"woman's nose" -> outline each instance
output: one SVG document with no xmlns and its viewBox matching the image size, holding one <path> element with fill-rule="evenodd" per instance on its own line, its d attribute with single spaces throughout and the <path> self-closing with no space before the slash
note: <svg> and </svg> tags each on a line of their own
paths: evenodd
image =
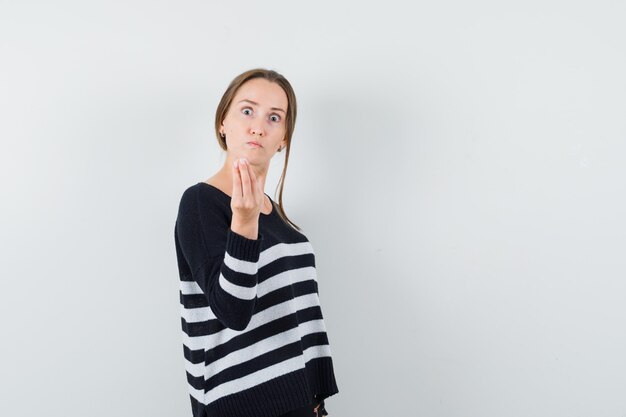
<svg viewBox="0 0 626 417">
<path fill-rule="evenodd" d="M 264 131 L 262 127 L 258 125 L 252 125 L 250 129 L 251 134 L 255 135 L 259 134 L 258 135 L 262 136 L 264 135 Z"/>
</svg>

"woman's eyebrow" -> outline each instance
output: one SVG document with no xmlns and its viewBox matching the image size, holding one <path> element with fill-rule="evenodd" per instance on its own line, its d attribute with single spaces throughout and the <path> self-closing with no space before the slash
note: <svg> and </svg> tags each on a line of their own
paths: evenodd
<svg viewBox="0 0 626 417">
<path fill-rule="evenodd" d="M 248 99 L 244 99 L 242 100 L 238 103 L 245 102 L 243 101 L 248 102 L 254 105 L 257 105 L 258 107 L 258 103 L 255 102 Z M 274 110 L 281 111 L 286 114 L 286 113 L 283 109 L 276 107 L 272 107 L 271 110 Z"/>
</svg>

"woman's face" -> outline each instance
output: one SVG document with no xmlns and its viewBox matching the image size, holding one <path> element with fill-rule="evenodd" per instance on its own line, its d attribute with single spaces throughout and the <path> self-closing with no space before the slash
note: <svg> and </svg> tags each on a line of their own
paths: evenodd
<svg viewBox="0 0 626 417">
<path fill-rule="evenodd" d="M 283 147 L 287 144 L 284 138 L 286 131 L 286 114 L 288 103 L 287 95 L 279 85 L 261 78 L 254 78 L 241 85 L 231 103 L 221 127 L 221 133 L 224 133 L 228 151 L 232 159 L 244 157 L 252 164 L 258 164 L 267 163 L 277 151 L 279 147 Z"/>
</svg>

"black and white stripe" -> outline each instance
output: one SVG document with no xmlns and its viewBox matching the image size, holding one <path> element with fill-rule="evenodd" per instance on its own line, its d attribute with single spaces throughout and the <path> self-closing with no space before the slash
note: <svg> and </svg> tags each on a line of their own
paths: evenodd
<svg viewBox="0 0 626 417">
<path fill-rule="evenodd" d="M 316 357 L 331 356 L 331 350 L 327 341 L 325 324 L 322 317 L 317 289 L 316 270 L 314 266 L 304 266 L 294 269 L 286 270 L 265 279 L 254 287 L 240 286 L 229 281 L 220 273 L 218 284 L 227 292 L 235 297 L 247 300 L 257 297 L 259 304 L 265 308 L 254 314 L 246 328 L 240 331 L 220 325 L 209 305 L 196 307 L 198 300 L 192 296 L 205 296 L 196 281 L 180 281 L 181 307 L 184 346 L 189 353 L 184 360 L 189 381 L 197 381 L 189 386 L 190 394 L 198 401 L 206 405 L 226 395 L 235 393 L 304 367 L 306 362 Z M 258 263 L 244 261 L 226 253 L 223 262 L 233 273 L 250 274 L 281 258 L 309 254 L 313 255 L 313 250 L 309 242 L 279 243 L 261 252 Z M 302 344 L 303 337 L 311 336 L 312 344 L 296 355 L 290 357 L 288 352 L 280 361 L 249 373 L 240 364 L 292 344 Z M 279 323 L 276 335 L 265 330 L 258 333 L 248 346 L 242 347 L 240 343 L 233 343 L 221 350 L 217 349 L 245 333 L 249 333 L 273 322 Z M 231 380 L 220 383 L 214 383 L 204 392 L 205 381 L 210 383 L 214 376 L 237 366 L 241 367 L 232 376 Z M 277 296 L 280 289 L 289 289 L 283 293 L 288 295 L 295 284 L 299 284 L 301 294 L 295 297 Z M 205 362 L 205 353 L 209 351 L 219 351 L 220 355 Z M 290 327 L 297 320 L 299 313 L 311 319 Z M 279 322 L 286 317 L 292 319 Z"/>
</svg>

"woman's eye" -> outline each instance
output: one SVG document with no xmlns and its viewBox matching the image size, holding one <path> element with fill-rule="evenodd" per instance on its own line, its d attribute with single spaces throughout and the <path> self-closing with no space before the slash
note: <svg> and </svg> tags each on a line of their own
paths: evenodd
<svg viewBox="0 0 626 417">
<path fill-rule="evenodd" d="M 271 117 L 273 122 L 279 122 L 281 119 L 279 115 L 275 114 L 274 113 Z M 252 110 L 251 108 L 247 107 L 245 108 L 243 108 L 242 111 L 244 114 L 248 115 L 251 113 L 247 113 L 247 111 L 251 112 Z"/>
</svg>

